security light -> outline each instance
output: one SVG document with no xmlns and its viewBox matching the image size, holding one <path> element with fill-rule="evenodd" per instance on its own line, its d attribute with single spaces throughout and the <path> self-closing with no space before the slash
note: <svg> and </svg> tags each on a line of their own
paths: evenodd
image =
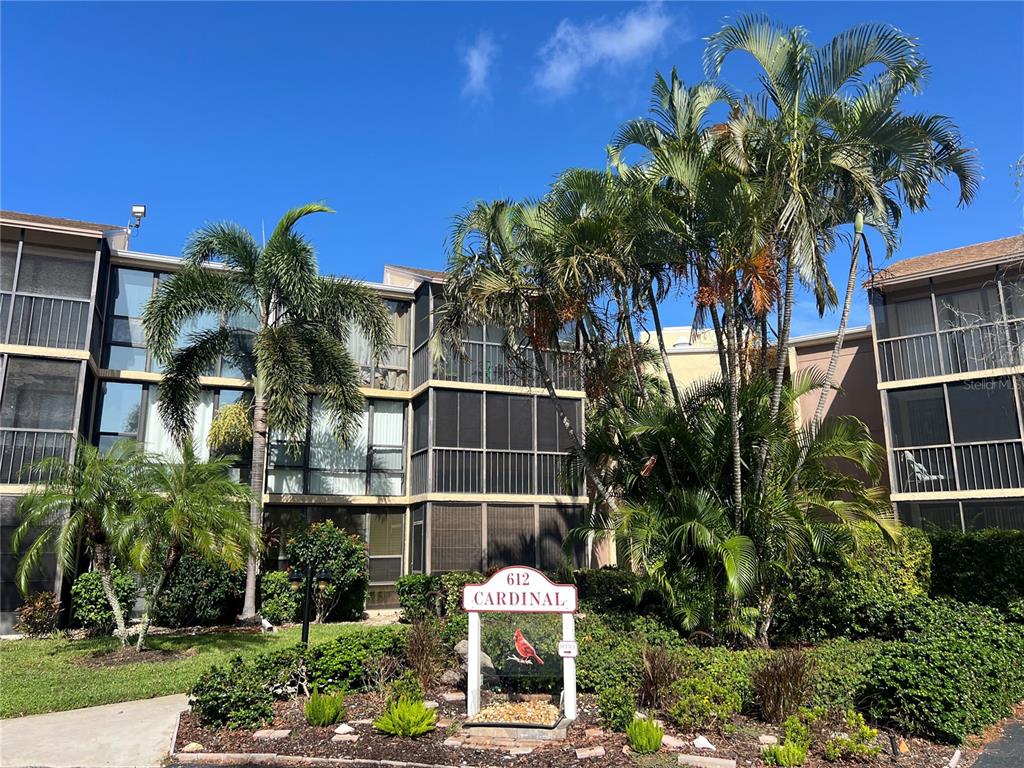
<svg viewBox="0 0 1024 768">
<path fill-rule="evenodd" d="M 141 220 L 146 216 L 146 205 L 142 204 L 136 204 L 131 206 L 131 215 L 134 220 L 134 227 L 137 231 L 141 224 Z"/>
</svg>

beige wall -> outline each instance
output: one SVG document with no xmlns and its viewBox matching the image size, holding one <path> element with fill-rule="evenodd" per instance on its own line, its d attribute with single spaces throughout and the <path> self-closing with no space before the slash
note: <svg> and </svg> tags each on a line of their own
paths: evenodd
<svg viewBox="0 0 1024 768">
<path fill-rule="evenodd" d="M 665 327 L 663 333 L 671 370 L 680 390 L 684 390 L 696 382 L 720 376 L 720 364 L 713 330 L 703 330 L 692 334 L 690 326 L 682 327 Z M 656 348 L 656 337 L 650 333 L 643 333 L 640 342 Z M 660 363 L 657 367 L 658 373 L 663 375 L 663 369 Z"/>
</svg>

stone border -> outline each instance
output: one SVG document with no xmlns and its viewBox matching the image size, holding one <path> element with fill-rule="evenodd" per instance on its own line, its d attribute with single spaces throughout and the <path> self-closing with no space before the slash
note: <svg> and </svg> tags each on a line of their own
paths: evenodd
<svg viewBox="0 0 1024 768">
<path fill-rule="evenodd" d="M 180 727 L 181 717 L 184 712 L 179 712 L 175 720 L 175 724 L 171 736 L 169 748 L 167 753 L 170 757 L 174 755 L 177 742 L 177 739 Z M 189 709 L 184 711 L 190 711 Z"/>
<path fill-rule="evenodd" d="M 395 768 L 459 768 L 452 765 L 415 763 L 383 759 L 377 760 L 366 758 L 329 758 L 282 755 L 275 753 L 191 753 L 171 752 L 169 766 L 264 766 L 268 768 L 376 768 L 380 767 Z"/>
</svg>

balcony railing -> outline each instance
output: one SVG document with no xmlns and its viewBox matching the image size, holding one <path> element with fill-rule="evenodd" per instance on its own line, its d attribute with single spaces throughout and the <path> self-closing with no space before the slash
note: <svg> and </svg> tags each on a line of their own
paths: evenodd
<svg viewBox="0 0 1024 768">
<path fill-rule="evenodd" d="M 1009 489 L 1024 489 L 1024 445 L 1021 440 L 1003 440 L 947 445 L 897 448 L 893 453 L 895 473 L 895 491 L 901 493 L 926 493 L 962 490 L 967 491 Z"/>
<path fill-rule="evenodd" d="M 1024 364 L 1024 318 L 943 329 L 936 332 L 880 339 L 878 343 L 880 374 L 883 381 L 894 381 L 987 370 Z"/>
<path fill-rule="evenodd" d="M 434 448 L 433 453 L 433 492 L 510 494 L 514 495 L 575 495 L 580 493 L 580 482 L 572 482 L 568 488 L 566 474 L 569 455 L 561 453 L 450 448 Z M 415 460 L 414 456 L 414 482 L 415 478 Z"/>
<path fill-rule="evenodd" d="M 493 385 L 543 387 L 542 377 L 533 364 L 532 353 L 526 349 L 527 359 L 521 362 L 508 353 L 503 346 L 492 343 L 467 341 L 464 345 L 463 354 L 451 353 L 442 361 L 431 360 L 428 344 L 413 352 L 413 386 L 418 386 L 429 379 Z M 580 390 L 579 369 L 579 353 L 571 351 L 558 352 L 549 350 L 542 354 L 555 389 Z"/>
<path fill-rule="evenodd" d="M 35 465 L 46 458 L 57 457 L 69 458 L 74 435 L 66 431 L 1 428 L 0 433 L 0 483 L 9 484 L 29 484 L 49 480 L 48 473 L 39 470 Z"/>
<path fill-rule="evenodd" d="M 13 296 L 8 292 L 0 295 L 0 337 L 6 332 L 8 317 L 13 299 L 13 311 L 10 315 L 10 333 L 6 343 L 55 348 L 85 349 L 87 342 L 86 336 L 89 317 L 89 301 L 59 297 L 19 293 Z"/>
</svg>

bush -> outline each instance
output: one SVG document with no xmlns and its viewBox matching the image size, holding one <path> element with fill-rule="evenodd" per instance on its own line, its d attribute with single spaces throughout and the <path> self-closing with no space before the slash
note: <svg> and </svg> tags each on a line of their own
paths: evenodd
<svg viewBox="0 0 1024 768">
<path fill-rule="evenodd" d="M 416 676 L 412 671 L 408 670 L 391 682 L 388 691 L 387 702 L 389 705 L 403 699 L 412 702 L 421 702 L 425 700 L 424 690 Z"/>
<path fill-rule="evenodd" d="M 860 705 L 869 674 L 882 645 L 881 641 L 873 640 L 853 641 L 841 638 L 829 641 L 807 651 L 814 662 L 812 675 L 813 689 L 811 696 L 811 705 L 829 712 L 844 712 Z"/>
<path fill-rule="evenodd" d="M 859 525 L 856 532 L 857 550 L 844 559 L 834 555 L 804 562 L 794 568 L 786 590 L 778 602 L 774 624 L 778 638 L 796 642 L 816 642 L 835 637 L 868 637 L 885 624 L 886 616 L 904 602 L 928 595 L 931 578 L 931 549 L 927 536 L 917 528 L 901 528 L 895 547 L 875 526 Z"/>
<path fill-rule="evenodd" d="M 264 680 L 266 688 L 278 699 L 288 699 L 295 695 L 300 689 L 303 680 L 300 679 L 300 667 L 302 660 L 306 654 L 306 648 L 299 643 L 291 647 L 259 654 L 254 657 L 253 664 L 254 668 L 259 670 Z"/>
<path fill-rule="evenodd" d="M 305 714 L 308 724 L 315 726 L 328 726 L 338 723 L 343 717 L 345 712 L 344 693 L 330 694 L 320 694 L 318 687 L 314 686 L 311 694 L 304 707 Z"/>
<path fill-rule="evenodd" d="M 244 570 L 233 571 L 222 563 L 211 563 L 192 553 L 186 553 L 181 558 L 157 599 L 154 615 L 154 620 L 157 625 L 175 628 L 200 625 L 211 626 L 231 622 L 240 610 L 244 588 Z"/>
<path fill-rule="evenodd" d="M 845 719 L 848 736 L 837 735 L 830 738 L 826 744 L 824 754 L 827 761 L 834 762 L 841 759 L 853 758 L 857 759 L 876 756 L 881 751 L 876 743 L 878 734 L 877 730 L 868 726 L 860 713 L 850 710 L 847 714 Z"/>
<path fill-rule="evenodd" d="M 779 766 L 783 768 L 792 768 L 803 765 L 812 741 L 810 726 L 817 720 L 817 715 L 813 711 L 804 710 L 800 713 L 789 716 L 784 723 L 784 734 L 782 743 L 768 746 L 763 753 L 764 762 L 770 766 Z"/>
<path fill-rule="evenodd" d="M 655 593 L 641 589 L 637 574 L 628 569 L 607 566 L 599 569 L 579 569 L 573 573 L 573 580 L 577 587 L 579 602 L 583 610 L 601 613 L 636 613 L 658 616 L 664 616 L 664 606 L 660 597 Z"/>
<path fill-rule="evenodd" d="M 770 745 L 763 751 L 763 760 L 767 766 L 778 766 L 782 768 L 795 768 L 804 764 L 807 754 L 807 748 L 796 744 L 788 743 Z"/>
<path fill-rule="evenodd" d="M 598 691 L 597 700 L 600 721 L 605 727 L 618 732 L 624 732 L 636 716 L 636 698 L 633 691 L 621 685 L 611 685 Z"/>
<path fill-rule="evenodd" d="M 670 651 L 663 647 L 657 646 L 645 646 L 641 651 L 641 659 L 640 680 L 638 688 L 638 698 L 640 706 L 655 709 L 660 709 L 668 690 L 673 683 L 680 678 L 682 673 L 679 661 Z"/>
<path fill-rule="evenodd" d="M 453 571 L 445 573 L 440 577 L 441 585 L 441 599 L 445 616 L 450 616 L 462 614 L 462 588 L 467 584 L 482 583 L 485 579 L 483 574 L 473 571 Z"/>
<path fill-rule="evenodd" d="M 280 625 L 297 621 L 302 596 L 301 590 L 293 591 L 290 584 L 288 571 L 269 571 L 262 574 L 260 580 L 260 614 L 273 625 Z"/>
<path fill-rule="evenodd" d="M 872 665 L 865 690 L 867 711 L 875 721 L 893 725 L 909 733 L 955 743 L 1010 714 L 1014 704 L 1024 698 L 1024 626 L 1007 622 L 993 609 L 942 600 L 922 599 L 906 605 L 892 616 L 891 632 L 894 642 L 883 643 Z"/>
<path fill-rule="evenodd" d="M 734 691 L 708 677 L 691 677 L 680 680 L 673 684 L 670 690 L 672 701 L 666 714 L 680 727 L 687 730 L 693 730 L 721 726 L 741 710 L 741 697 Z"/>
<path fill-rule="evenodd" d="M 75 580 L 71 589 L 72 613 L 76 623 L 85 628 L 99 632 L 109 632 L 114 626 L 113 613 L 103 589 L 99 572 L 91 571 L 80 574 Z M 133 576 L 114 567 L 111 574 L 114 591 L 124 612 L 126 622 L 131 612 L 138 589 Z"/>
<path fill-rule="evenodd" d="M 253 664 L 247 664 L 237 655 L 226 666 L 215 666 L 200 675 L 192 689 L 190 701 L 192 711 L 205 726 L 225 726 L 229 728 L 257 728 L 273 717 L 273 697 L 265 685 L 265 677 L 261 670 Z"/>
<path fill-rule="evenodd" d="M 355 690 L 362 685 L 365 665 L 369 658 L 380 655 L 401 656 L 405 648 L 405 628 L 398 626 L 385 626 L 351 632 L 333 640 L 311 646 L 307 654 L 306 667 L 310 684 L 316 684 L 325 689 Z"/>
<path fill-rule="evenodd" d="M 329 618 L 337 620 L 357 620 L 362 617 L 368 582 L 368 559 L 366 546 L 361 538 L 336 527 L 331 520 L 312 524 L 294 533 L 287 544 L 290 567 L 305 573 L 307 565 L 312 565 L 314 572 L 324 569 L 332 576 L 330 583 L 314 590 L 314 602 L 316 606 L 316 620 L 321 623 Z"/>
<path fill-rule="evenodd" d="M 373 724 L 376 729 L 387 734 L 401 737 L 414 738 L 434 730 L 437 717 L 436 710 L 427 709 L 423 701 L 411 701 L 403 699 L 391 704 L 385 713 L 376 719 Z"/>
<path fill-rule="evenodd" d="M 932 595 L 951 598 L 961 602 L 980 603 L 1006 612 L 1015 602 L 1024 598 L 1024 530 L 984 530 L 970 533 L 935 531 L 929 532 L 932 549 Z"/>
<path fill-rule="evenodd" d="M 400 578 L 396 583 L 396 588 L 402 621 L 409 622 L 416 622 L 440 615 L 441 580 L 438 576 L 427 574 L 409 574 Z"/>
<path fill-rule="evenodd" d="M 45 591 L 28 596 L 22 606 L 16 610 L 17 620 L 14 626 L 14 631 L 35 638 L 47 637 L 57 630 L 61 606 L 59 600 L 53 592 Z"/>
<path fill-rule="evenodd" d="M 753 670 L 769 656 L 769 652 L 761 650 L 745 650 L 735 651 L 720 647 L 702 648 L 687 644 L 676 652 L 676 657 L 680 660 L 684 677 L 697 678 L 704 677 L 709 678 L 738 698 L 740 711 L 753 710 L 757 703 L 753 682 Z"/>
<path fill-rule="evenodd" d="M 579 655 L 577 667 L 577 682 L 580 690 L 593 692 L 607 685 L 610 680 L 635 688 L 639 686 L 641 675 L 641 649 L 649 645 L 659 645 L 670 649 L 684 647 L 687 643 L 674 628 L 657 618 L 633 614 L 603 614 L 592 613 L 577 616 L 576 630 L 579 641 Z"/>
<path fill-rule="evenodd" d="M 798 650 L 789 649 L 772 654 L 753 670 L 753 684 L 760 712 L 768 722 L 780 723 L 790 716 L 796 714 L 800 707 L 808 704 L 811 697 L 812 685 L 813 661 L 808 655 Z"/>
<path fill-rule="evenodd" d="M 406 633 L 406 656 L 410 669 L 423 689 L 429 689 L 436 681 L 442 670 L 443 656 L 440 641 L 440 634 L 435 620 L 415 622 Z"/>
<path fill-rule="evenodd" d="M 663 736 L 663 729 L 656 724 L 653 719 L 641 719 L 637 718 L 626 727 L 626 732 L 629 742 L 630 749 L 634 752 L 640 754 L 654 754 L 660 749 Z"/>
</svg>

